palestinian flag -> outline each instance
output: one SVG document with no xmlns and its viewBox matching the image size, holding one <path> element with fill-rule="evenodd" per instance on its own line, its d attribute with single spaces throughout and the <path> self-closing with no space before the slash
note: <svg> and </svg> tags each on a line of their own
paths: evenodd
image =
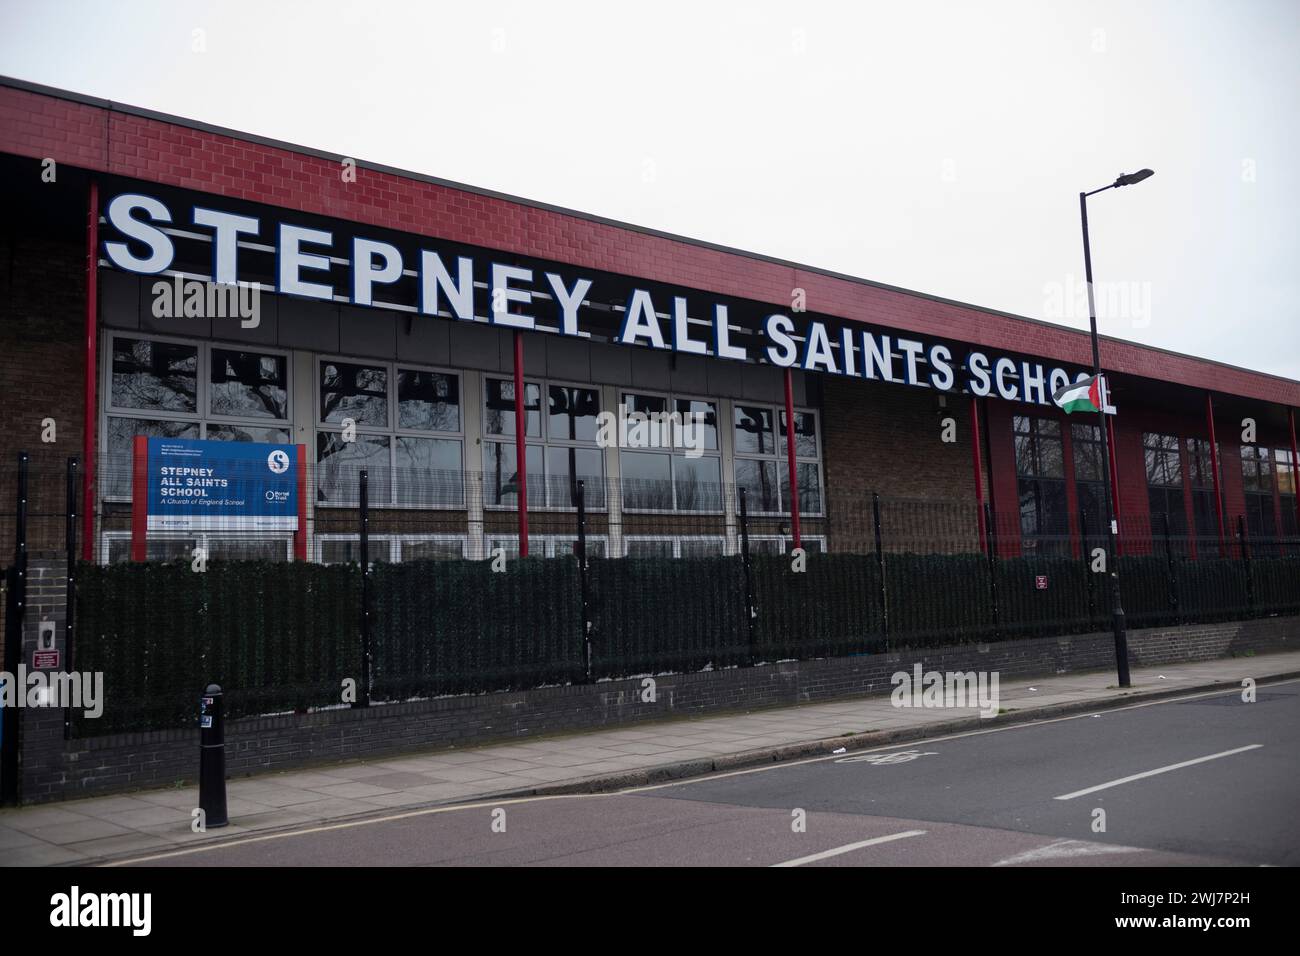
<svg viewBox="0 0 1300 956">
<path fill-rule="evenodd" d="M 1062 387 L 1053 394 L 1055 404 L 1067 413 L 1080 412 L 1100 412 L 1102 405 L 1102 378 L 1099 374 Z"/>
</svg>

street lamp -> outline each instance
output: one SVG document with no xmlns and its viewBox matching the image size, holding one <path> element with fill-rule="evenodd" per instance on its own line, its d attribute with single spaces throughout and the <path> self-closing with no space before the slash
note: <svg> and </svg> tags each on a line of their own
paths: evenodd
<svg viewBox="0 0 1300 956">
<path fill-rule="evenodd" d="M 1107 518 L 1108 548 L 1107 558 L 1112 589 L 1112 619 L 1119 687 L 1130 687 L 1130 680 L 1125 615 L 1121 601 L 1116 544 L 1117 523 L 1111 490 L 1112 476 L 1109 437 L 1106 416 L 1108 388 L 1103 395 L 1099 411 L 1105 478 L 1104 488 Z M 1088 197 L 1112 188 L 1134 185 L 1155 174 L 1152 169 L 1143 169 L 1134 173 L 1121 175 L 1111 184 L 1093 191 L 1080 193 L 1080 204 L 1094 374 L 1100 376 L 1101 370 L 1086 203 Z"/>
</svg>

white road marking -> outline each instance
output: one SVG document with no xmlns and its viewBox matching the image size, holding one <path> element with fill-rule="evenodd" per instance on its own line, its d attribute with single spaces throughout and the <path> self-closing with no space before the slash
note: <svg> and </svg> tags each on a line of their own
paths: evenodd
<svg viewBox="0 0 1300 956">
<path fill-rule="evenodd" d="M 792 768 L 837 759 L 836 755 L 826 755 L 662 783 L 600 793 L 580 793 L 521 797 L 504 800 L 479 799 L 472 803 L 436 806 L 377 817 L 313 826 L 306 829 L 281 831 L 208 843 L 197 846 L 160 852 L 140 857 L 129 857 L 89 864 L 101 867 L 116 867 L 186 855 L 215 851 L 238 845 L 284 839 L 334 830 L 365 826 L 414 817 L 447 813 L 470 809 L 555 800 L 631 795 L 732 777 Z M 886 744 L 864 749 L 858 752 L 866 753 L 895 750 L 921 742 L 932 743 L 1037 727 L 1099 715 L 1083 713 L 1009 724 L 984 730 L 968 731 L 925 738 L 909 743 Z M 1105 714 L 1116 713 L 1196 699 L 1240 694 L 1240 687 L 1231 686 L 1225 689 L 1192 693 L 1188 695 L 1135 703 L 1106 709 Z M 1260 686 L 1278 687 L 1299 682 L 1295 677 Z"/>
<path fill-rule="evenodd" d="M 1009 866 L 1026 863 L 1091 856 L 1140 852 L 1139 848 L 1098 843 L 1068 839 L 1061 839 L 1041 847 L 1021 852 L 992 864 L 994 867 Z"/>
<path fill-rule="evenodd" d="M 1137 780 L 1147 778 L 1190 766 L 1225 757 L 1261 748 L 1261 744 L 1250 745 L 1162 767 L 1125 777 L 1084 789 L 1055 797 L 1056 800 L 1067 800 L 1114 787 Z"/>
<path fill-rule="evenodd" d="M 910 830 L 853 843 L 834 848 L 815 854 L 775 864 L 772 867 L 795 867 L 851 852 L 866 847 L 891 842 L 902 839 L 923 835 L 928 831 L 921 830 Z"/>
</svg>

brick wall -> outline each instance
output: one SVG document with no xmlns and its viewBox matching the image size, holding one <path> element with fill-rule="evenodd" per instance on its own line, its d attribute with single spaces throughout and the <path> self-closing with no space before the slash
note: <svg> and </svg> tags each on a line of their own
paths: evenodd
<svg viewBox="0 0 1300 956">
<path fill-rule="evenodd" d="M 227 768 L 231 776 L 414 750 L 476 746 L 491 742 L 557 732 L 592 730 L 649 720 L 787 705 L 890 692 L 890 675 L 919 663 L 926 669 L 998 671 L 1003 679 L 1103 670 L 1114 666 L 1112 635 L 1094 634 L 766 665 L 758 667 L 657 677 L 657 701 L 642 703 L 640 679 L 451 698 L 291 716 L 237 720 L 227 726 Z M 194 780 L 198 762 L 198 729 L 122 735 L 65 742 L 53 730 L 54 716 L 46 714 L 38 736 L 24 738 L 22 800 L 35 803 Z M 1260 651 L 1293 649 L 1300 634 L 1300 618 L 1272 618 L 1242 622 L 1130 631 L 1131 661 L 1140 666 L 1208 660 Z"/>
<path fill-rule="evenodd" d="M 1047 357 L 1083 366 L 1091 365 L 1089 339 L 1085 333 L 735 252 L 359 163 L 355 182 L 343 182 L 339 158 L 296 147 L 254 141 L 247 136 L 56 91 L 39 90 L 9 81 L 0 87 L 0 152 L 54 160 L 87 170 L 105 172 L 496 249 L 787 307 L 794 288 L 804 288 L 811 311 L 951 340 Z M 1102 363 L 1107 369 L 1295 406 L 1300 404 L 1300 383 L 1114 340 L 1102 341 Z"/>
<path fill-rule="evenodd" d="M 31 473 L 63 475 L 67 456 L 80 456 L 82 448 L 84 355 L 81 347 L 84 324 L 84 250 L 78 245 L 30 238 L 17 241 L 8 231 L 0 235 L 0 379 L 5 397 L 0 404 L 0 513 L 12 513 L 14 499 L 13 464 L 19 450 L 31 453 Z M 42 443 L 42 422 L 46 417 L 56 420 L 56 443 Z M 56 483 L 58 509 L 62 509 L 63 482 Z M 47 502 L 43 497 L 33 501 L 33 510 Z"/>
</svg>

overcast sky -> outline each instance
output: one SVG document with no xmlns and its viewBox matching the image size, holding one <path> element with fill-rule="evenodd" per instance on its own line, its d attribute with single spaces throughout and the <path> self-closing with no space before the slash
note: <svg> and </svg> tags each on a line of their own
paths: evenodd
<svg viewBox="0 0 1300 956">
<path fill-rule="evenodd" d="M 998 309 L 1086 328 L 1077 193 L 1107 184 L 1119 173 L 1150 166 L 1158 174 L 1141 185 L 1096 196 L 1089 208 L 1104 333 L 1300 379 L 1300 4 L 1294 0 L 1059 2 L 623 3 L 142 2 L 114 4 L 0 0 L 0 73 Z"/>
</svg>

